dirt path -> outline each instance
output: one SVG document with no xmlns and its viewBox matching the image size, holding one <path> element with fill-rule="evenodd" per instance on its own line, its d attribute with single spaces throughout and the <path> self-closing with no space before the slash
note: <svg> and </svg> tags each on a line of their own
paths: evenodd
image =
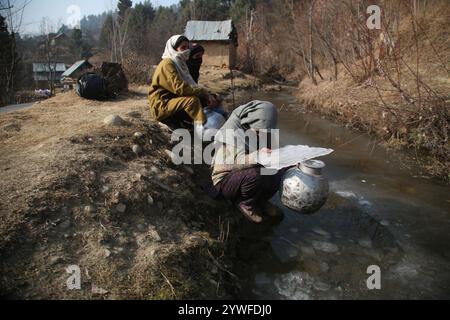
<svg viewBox="0 0 450 320">
<path fill-rule="evenodd" d="M 5 113 L 22 110 L 25 109 L 32 107 L 35 104 L 33 103 L 26 103 L 22 104 L 19 104 L 11 105 L 3 107 L 0 108 L 0 113 Z"/>
</svg>

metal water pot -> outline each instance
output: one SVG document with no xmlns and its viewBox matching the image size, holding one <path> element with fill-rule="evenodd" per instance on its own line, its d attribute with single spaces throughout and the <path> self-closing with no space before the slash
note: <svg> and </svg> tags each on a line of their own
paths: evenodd
<svg viewBox="0 0 450 320">
<path fill-rule="evenodd" d="M 325 166 L 324 162 L 317 160 L 310 160 L 299 164 L 298 166 L 287 171 L 283 177 L 280 188 L 280 195 L 283 205 L 297 212 L 304 214 L 311 214 L 316 212 L 326 203 L 329 193 L 329 185 L 327 179 L 322 175 L 322 171 Z"/>
</svg>

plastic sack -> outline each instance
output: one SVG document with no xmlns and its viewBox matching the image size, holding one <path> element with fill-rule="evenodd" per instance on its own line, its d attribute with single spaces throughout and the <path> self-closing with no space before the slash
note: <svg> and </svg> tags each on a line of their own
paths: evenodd
<svg viewBox="0 0 450 320">
<path fill-rule="evenodd" d="M 207 122 L 203 126 L 197 125 L 195 127 L 195 134 L 200 138 L 207 141 L 211 141 L 219 129 L 225 124 L 226 120 L 224 116 L 219 113 L 209 110 L 205 110 L 204 113 L 207 118 Z"/>
</svg>

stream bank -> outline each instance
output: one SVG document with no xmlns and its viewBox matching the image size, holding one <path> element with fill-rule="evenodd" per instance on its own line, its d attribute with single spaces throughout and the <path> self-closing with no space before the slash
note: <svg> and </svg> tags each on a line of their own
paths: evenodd
<svg viewBox="0 0 450 320">
<path fill-rule="evenodd" d="M 239 99 L 248 100 L 251 93 L 253 99 L 269 100 L 280 108 L 279 121 L 281 145 L 302 144 L 335 149 L 335 153 L 323 159 L 327 165 L 323 174 L 330 180 L 330 196 L 326 205 L 316 214 L 308 216 L 298 214 L 282 206 L 277 196 L 272 200 L 285 212 L 285 218 L 279 225 L 259 232 L 248 232 L 241 237 L 240 257 L 242 265 L 240 269 L 247 281 L 241 296 L 257 299 L 448 299 L 450 295 L 450 206 L 449 189 L 447 185 L 421 175 L 416 166 L 405 164 L 405 154 L 381 147 L 376 140 L 348 129 L 304 108 L 291 92 L 248 92 L 239 94 Z M 380 267 L 382 290 L 369 290 L 366 285 L 368 267 L 374 265 Z"/>
</svg>

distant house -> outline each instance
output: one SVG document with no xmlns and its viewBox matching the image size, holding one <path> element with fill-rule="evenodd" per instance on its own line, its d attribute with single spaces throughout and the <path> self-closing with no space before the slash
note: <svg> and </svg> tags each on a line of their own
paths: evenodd
<svg viewBox="0 0 450 320">
<path fill-rule="evenodd" d="M 205 49 L 204 61 L 204 65 L 233 68 L 237 65 L 237 48 L 238 44 L 237 33 L 233 23 L 230 19 L 225 21 L 189 21 L 186 26 L 185 35 L 188 39 L 195 43 L 202 45 Z"/>
<path fill-rule="evenodd" d="M 62 74 L 62 78 L 64 79 L 69 78 L 75 80 L 79 78 L 82 74 L 90 70 L 93 66 L 92 64 L 87 61 L 89 60 L 81 60 L 76 62 L 68 69 Z"/>
<path fill-rule="evenodd" d="M 55 45 L 64 46 L 68 44 L 70 40 L 69 36 L 65 33 L 64 32 L 62 33 L 56 34 L 56 35 L 52 37 L 52 45 Z"/>
<path fill-rule="evenodd" d="M 33 79 L 36 87 L 39 88 L 44 87 L 48 87 L 49 83 L 49 80 L 53 79 L 55 83 L 60 82 L 62 78 L 62 74 L 66 71 L 66 65 L 63 63 L 50 63 L 52 64 L 44 63 L 33 63 Z"/>
</svg>

